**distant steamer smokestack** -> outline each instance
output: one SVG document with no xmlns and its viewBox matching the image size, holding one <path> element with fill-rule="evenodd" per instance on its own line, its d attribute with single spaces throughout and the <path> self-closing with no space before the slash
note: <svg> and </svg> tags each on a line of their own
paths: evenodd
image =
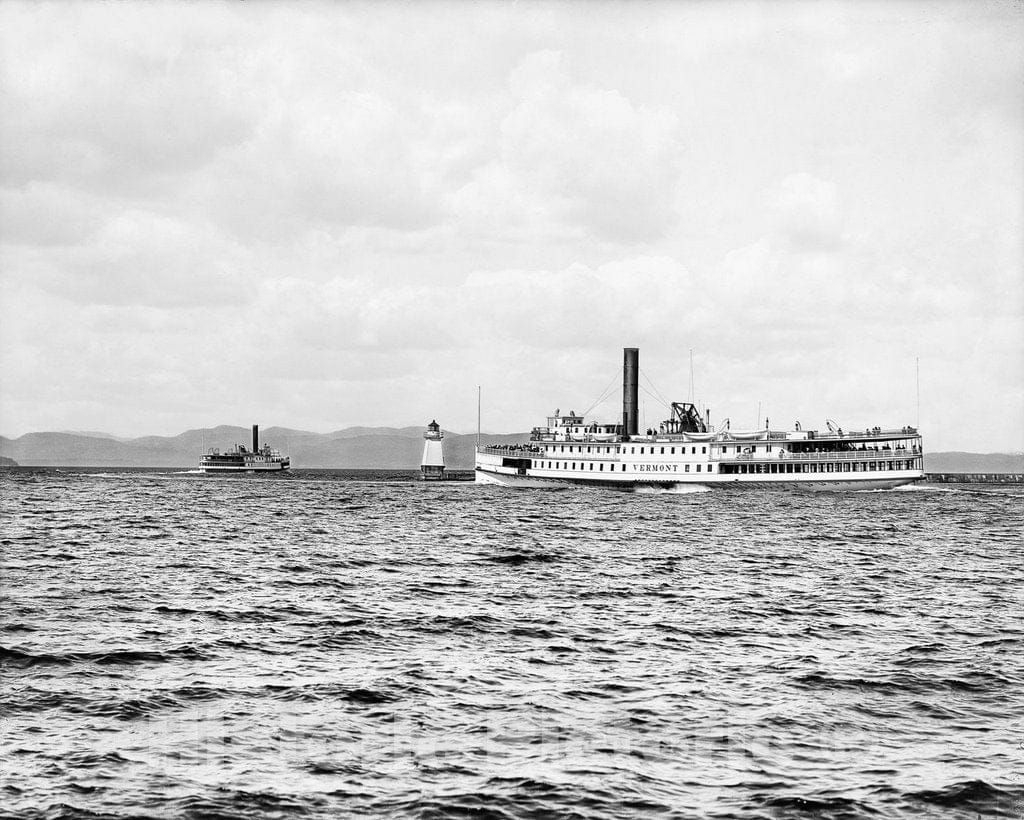
<svg viewBox="0 0 1024 820">
<path fill-rule="evenodd" d="M 624 348 L 623 387 L 623 435 L 628 436 L 635 436 L 638 432 L 638 393 L 639 353 L 638 348 Z"/>
<path fill-rule="evenodd" d="M 252 452 L 258 452 L 259 447 L 258 443 L 259 439 L 259 427 L 256 423 L 252 427 Z"/>
</svg>

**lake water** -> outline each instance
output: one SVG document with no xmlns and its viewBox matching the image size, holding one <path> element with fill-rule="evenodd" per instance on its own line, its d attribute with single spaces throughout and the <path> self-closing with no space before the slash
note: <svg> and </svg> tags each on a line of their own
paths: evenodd
<svg viewBox="0 0 1024 820">
<path fill-rule="evenodd" d="M 1020 487 L 921 487 L 885 492 L 807 494 L 781 491 L 628 494 L 598 490 L 512 491 L 463 483 L 421 484 L 408 475 L 302 471 L 279 477 L 211 477 L 172 472 L 20 470 L 3 474 L 0 814 L 6 817 L 451 817 L 955 817 L 1024 816 L 1024 498 Z"/>
</svg>

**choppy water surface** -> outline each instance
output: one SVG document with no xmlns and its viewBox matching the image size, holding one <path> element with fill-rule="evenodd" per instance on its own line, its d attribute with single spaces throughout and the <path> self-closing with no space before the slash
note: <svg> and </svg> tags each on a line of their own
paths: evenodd
<svg viewBox="0 0 1024 820">
<path fill-rule="evenodd" d="M 3 477 L 2 738 L 0 812 L 22 817 L 549 817 L 931 817 L 1024 816 L 1024 563 L 1020 488 L 943 489 L 835 494 L 772 492 L 631 495 L 597 490 L 521 491 L 309 472 L 267 479 L 131 472 L 102 474 L 19 471 Z"/>
</svg>

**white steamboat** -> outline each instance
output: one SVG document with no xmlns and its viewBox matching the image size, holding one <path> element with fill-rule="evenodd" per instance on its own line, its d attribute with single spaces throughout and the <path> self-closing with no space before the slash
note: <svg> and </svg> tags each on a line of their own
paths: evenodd
<svg viewBox="0 0 1024 820">
<path fill-rule="evenodd" d="M 199 470 L 205 473 L 247 473 L 278 472 L 290 469 L 290 458 L 284 455 L 278 450 L 267 445 L 259 446 L 259 425 L 252 425 L 252 446 L 250 450 L 241 444 L 236 444 L 232 450 L 222 452 L 214 447 L 201 455 Z"/>
<path fill-rule="evenodd" d="M 478 446 L 475 459 L 476 482 L 508 486 L 541 488 L 571 485 L 595 485 L 615 488 L 662 487 L 800 488 L 814 490 L 889 489 L 924 478 L 921 433 L 912 427 L 847 431 L 828 421 L 827 431 L 767 429 L 745 432 L 732 431 L 727 423 L 718 431 L 711 425 L 709 411 L 703 417 L 692 403 L 671 403 L 671 418 L 642 434 L 638 432 L 638 399 L 639 349 L 624 349 L 622 424 L 589 422 L 575 413 L 551 415 L 545 427 L 535 427 L 527 444 Z"/>
</svg>

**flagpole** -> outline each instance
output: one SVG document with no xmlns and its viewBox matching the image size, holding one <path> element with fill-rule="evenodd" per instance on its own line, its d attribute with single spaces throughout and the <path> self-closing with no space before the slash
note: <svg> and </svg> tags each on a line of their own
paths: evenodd
<svg viewBox="0 0 1024 820">
<path fill-rule="evenodd" d="M 919 432 L 920 430 L 920 360 L 918 356 L 916 359 L 916 382 L 917 404 L 917 413 L 916 426 Z"/>
<path fill-rule="evenodd" d="M 694 391 L 693 353 L 692 348 L 689 351 L 690 376 L 689 383 L 689 400 L 691 404 L 695 404 Z"/>
</svg>

